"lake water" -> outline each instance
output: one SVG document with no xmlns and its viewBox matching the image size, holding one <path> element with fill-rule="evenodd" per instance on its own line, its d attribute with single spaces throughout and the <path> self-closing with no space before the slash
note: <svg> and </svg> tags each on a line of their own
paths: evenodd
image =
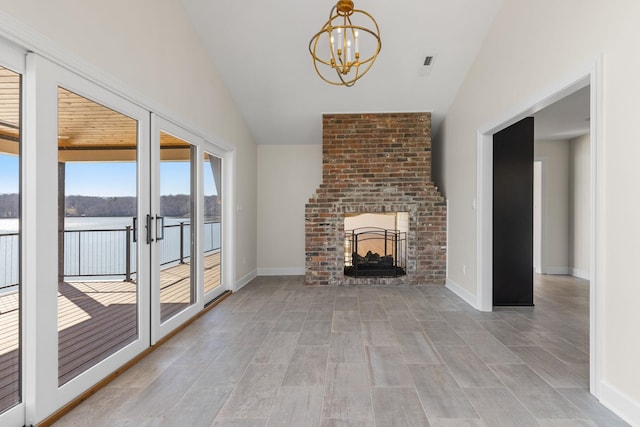
<svg viewBox="0 0 640 427">
<path fill-rule="evenodd" d="M 65 219 L 65 262 L 64 269 L 66 277 L 86 280 L 107 279 L 121 279 L 126 275 L 128 265 L 130 274 L 136 274 L 136 243 L 131 232 L 128 241 L 125 227 L 134 225 L 131 217 L 72 217 Z M 190 225 L 184 218 L 168 218 L 164 221 L 164 238 L 158 246 L 161 265 L 170 265 L 190 256 Z M 18 232 L 18 219 L 0 219 L 0 293 L 8 285 L 12 285 L 18 282 L 19 273 L 18 242 L 17 235 L 6 235 Z M 200 234 L 203 238 L 203 247 L 205 252 L 220 249 L 220 223 L 210 223 L 205 225 Z M 126 259 L 127 245 L 132 255 L 129 264 Z M 138 226 L 144 230 L 144 223 Z M 143 232 L 140 237 L 145 237 Z"/>
</svg>

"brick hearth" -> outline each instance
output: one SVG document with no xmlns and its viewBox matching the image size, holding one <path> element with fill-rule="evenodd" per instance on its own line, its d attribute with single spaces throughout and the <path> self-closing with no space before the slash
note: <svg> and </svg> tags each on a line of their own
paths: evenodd
<svg viewBox="0 0 640 427">
<path fill-rule="evenodd" d="M 368 284 L 443 284 L 445 279 L 446 257 L 446 202 L 431 180 L 431 113 L 392 113 L 388 114 L 328 114 L 323 116 L 323 181 L 305 208 L 306 260 L 305 282 L 309 285 Z M 378 212 L 409 212 L 407 275 L 393 278 L 356 278 L 344 276 L 344 213 L 374 213 Z"/>
</svg>

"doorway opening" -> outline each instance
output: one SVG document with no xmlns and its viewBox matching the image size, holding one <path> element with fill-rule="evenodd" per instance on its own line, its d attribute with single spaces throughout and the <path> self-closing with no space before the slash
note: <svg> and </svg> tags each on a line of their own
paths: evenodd
<svg viewBox="0 0 640 427">
<path fill-rule="evenodd" d="M 600 257 L 598 243 L 601 230 L 602 207 L 597 203 L 601 198 L 602 178 L 597 172 L 601 167 L 600 145 L 601 131 L 599 124 L 602 120 L 601 104 L 603 87 L 602 78 L 602 58 L 599 58 L 587 73 L 547 91 L 536 101 L 526 108 L 517 110 L 488 126 L 478 131 L 478 181 L 477 194 L 478 198 L 477 235 L 477 266 L 478 266 L 476 307 L 483 311 L 493 311 L 493 273 L 492 269 L 493 257 L 493 209 L 492 211 L 493 134 L 524 118 L 529 116 L 586 87 L 590 87 L 589 102 L 589 131 L 591 139 L 589 149 L 589 169 L 590 177 L 588 186 L 590 219 L 589 217 L 588 234 L 590 243 L 588 251 L 588 275 L 590 282 L 589 295 L 589 374 L 590 392 L 598 397 L 598 386 L 602 378 L 600 363 L 603 345 L 598 320 L 600 316 L 598 302 L 600 298 L 598 261 Z"/>
</svg>

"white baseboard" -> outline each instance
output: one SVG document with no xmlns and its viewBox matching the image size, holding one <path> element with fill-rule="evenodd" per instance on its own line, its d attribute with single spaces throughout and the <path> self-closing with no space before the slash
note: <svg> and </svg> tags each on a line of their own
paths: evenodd
<svg viewBox="0 0 640 427">
<path fill-rule="evenodd" d="M 252 270 L 252 271 L 248 273 L 244 276 L 238 280 L 236 282 L 234 292 L 238 291 L 247 284 L 257 277 L 257 272 L 256 270 Z"/>
<path fill-rule="evenodd" d="M 572 276 L 586 280 L 590 280 L 589 273 L 589 271 L 582 270 L 580 269 L 572 268 L 571 270 L 571 274 Z"/>
<path fill-rule="evenodd" d="M 447 277 L 445 287 L 450 290 L 474 308 L 479 310 L 477 302 L 477 297 L 470 292 L 453 281 Z"/>
<path fill-rule="evenodd" d="M 305 267 L 285 267 L 283 268 L 258 268 L 258 276 L 286 276 L 305 275 Z"/>
<path fill-rule="evenodd" d="M 567 266 L 546 266 L 541 270 L 543 270 L 543 274 L 556 275 L 569 275 L 571 271 L 571 268 Z"/>
<path fill-rule="evenodd" d="M 566 266 L 547 266 L 542 269 L 542 274 L 555 275 L 570 275 L 582 279 L 589 280 L 589 272 L 587 271 Z M 537 272 L 537 270 L 536 273 L 541 274 Z"/>
<path fill-rule="evenodd" d="M 606 407 L 632 426 L 640 426 L 640 402 L 635 401 L 630 397 L 609 384 L 603 381 L 600 386 L 600 402 Z"/>
</svg>

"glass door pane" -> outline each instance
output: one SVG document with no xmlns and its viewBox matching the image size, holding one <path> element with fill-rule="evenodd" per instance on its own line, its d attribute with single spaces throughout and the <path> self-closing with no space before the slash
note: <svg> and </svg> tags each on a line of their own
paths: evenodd
<svg viewBox="0 0 640 427">
<path fill-rule="evenodd" d="M 137 316 L 138 310 L 137 239 L 145 234 L 139 225 L 137 183 L 138 169 L 137 158 L 138 124 L 136 120 L 63 88 L 58 88 L 58 315 L 58 384 L 62 385 L 134 341 L 138 338 Z"/>
<path fill-rule="evenodd" d="M 194 274 L 192 258 L 194 225 L 193 170 L 192 166 L 196 147 L 187 142 L 166 132 L 160 131 L 160 181 L 159 216 L 155 217 L 156 239 L 158 244 L 160 269 L 159 275 L 160 283 L 160 322 L 163 323 L 188 307 L 195 302 Z"/>
<path fill-rule="evenodd" d="M 204 182 L 203 190 L 204 194 L 204 227 L 202 235 L 203 241 L 203 250 L 204 284 L 205 300 L 215 297 L 211 292 L 221 284 L 221 229 L 222 207 L 222 159 L 211 154 L 205 152 L 203 168 Z"/>
<path fill-rule="evenodd" d="M 21 105 L 21 75 L 0 66 L 0 414 L 22 401 L 20 380 L 21 350 L 20 330 L 21 308 L 21 245 L 20 182 L 21 174 L 20 159 L 21 123 L 20 119 Z"/>
</svg>

